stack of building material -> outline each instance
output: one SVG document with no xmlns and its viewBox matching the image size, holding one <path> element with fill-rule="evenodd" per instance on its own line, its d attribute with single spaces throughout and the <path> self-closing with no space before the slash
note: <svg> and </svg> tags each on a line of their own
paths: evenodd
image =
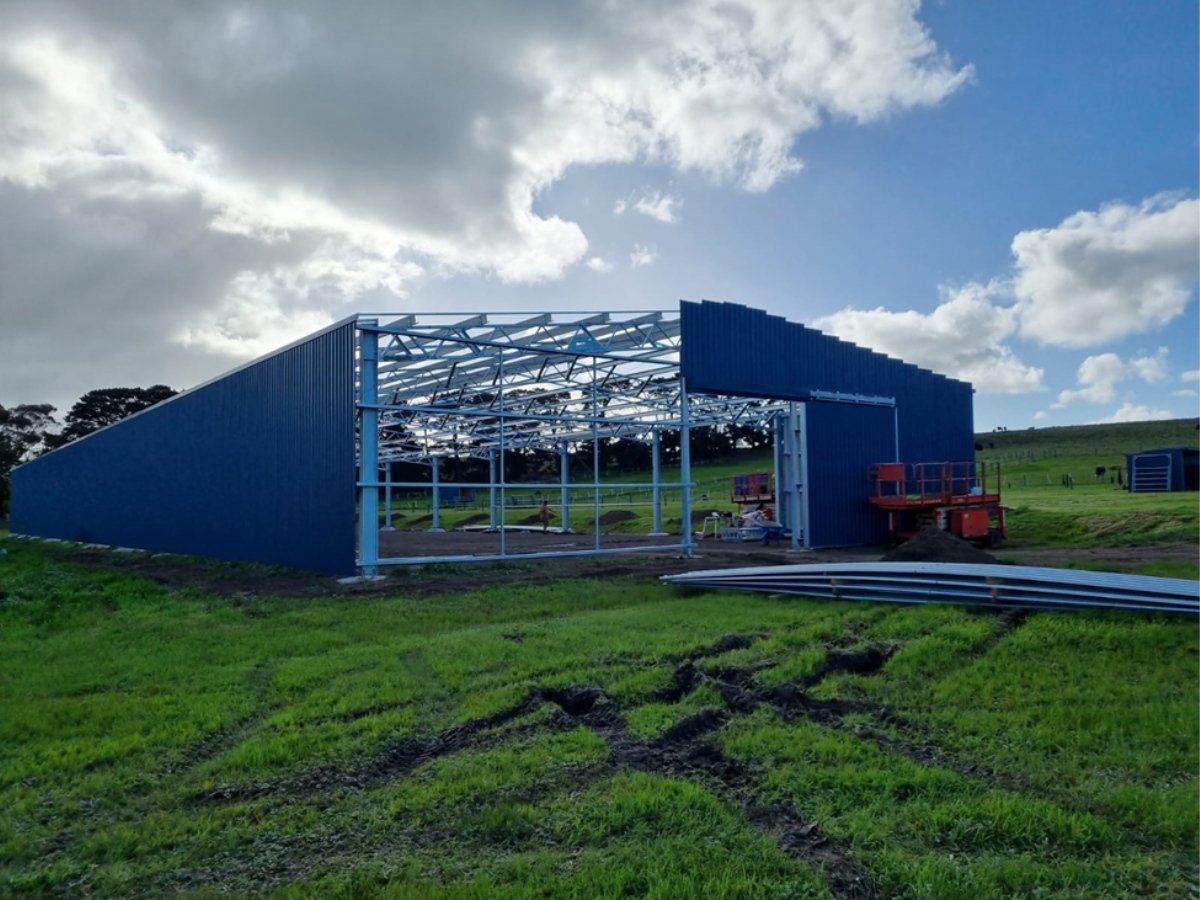
<svg viewBox="0 0 1200 900">
<path fill-rule="evenodd" d="M 821 598 L 906 603 L 972 604 L 1011 608 L 1050 609 L 1120 609 L 1200 616 L 1200 581 L 1037 567 L 921 562 L 878 562 L 756 567 L 689 572 L 661 577 L 664 582 L 692 588 L 740 590 Z"/>
</svg>

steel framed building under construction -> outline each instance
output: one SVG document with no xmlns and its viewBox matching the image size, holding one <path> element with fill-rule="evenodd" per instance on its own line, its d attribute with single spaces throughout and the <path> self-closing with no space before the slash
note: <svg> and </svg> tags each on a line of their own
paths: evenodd
<svg viewBox="0 0 1200 900">
<path fill-rule="evenodd" d="M 893 359 L 762 312 L 733 304 L 683 302 L 674 310 L 591 313 L 358 315 L 13 470 L 12 533 L 279 564 L 343 574 L 432 559 L 501 559 L 676 549 L 688 555 L 693 548 L 690 437 L 692 428 L 754 422 L 772 429 L 779 513 L 795 549 L 875 543 L 886 537 L 886 521 L 869 503 L 868 469 L 878 462 L 970 459 L 974 455 L 971 386 Z M 396 491 L 429 491 L 433 531 L 439 529 L 447 457 L 486 460 L 488 478 L 450 484 L 486 495 L 494 545 L 486 550 L 407 553 L 401 532 L 385 542 L 400 552 L 380 551 Z M 651 480 L 635 484 L 650 495 L 653 540 L 601 542 L 601 494 L 622 484 L 601 478 L 599 446 L 613 437 L 645 442 L 651 449 Z M 509 546 L 505 500 L 516 491 L 556 496 L 564 523 L 569 510 L 592 506 L 592 545 L 524 552 Z M 504 477 L 507 453 L 535 451 L 558 458 L 558 479 L 512 484 Z M 664 479 L 663 448 L 667 436 L 678 449 L 678 477 Z M 427 466 L 428 481 L 393 478 L 397 462 Z M 572 454 L 590 446 L 591 476 L 571 475 Z M 678 502 L 678 534 L 664 535 L 664 508 Z"/>
</svg>

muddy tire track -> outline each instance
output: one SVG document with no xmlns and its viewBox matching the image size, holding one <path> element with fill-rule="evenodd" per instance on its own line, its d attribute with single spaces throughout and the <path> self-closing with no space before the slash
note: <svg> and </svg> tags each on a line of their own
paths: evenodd
<svg viewBox="0 0 1200 900">
<path fill-rule="evenodd" d="M 892 644 L 853 649 L 831 647 L 819 668 L 799 684 L 788 682 L 762 687 L 757 676 L 776 664 L 768 658 L 747 666 L 723 666 L 704 671 L 697 663 L 734 650 L 747 649 L 766 634 L 725 634 L 711 644 L 693 650 L 673 669 L 669 684 L 644 699 L 675 704 L 703 685 L 710 685 L 721 698 L 723 709 L 704 708 L 675 723 L 654 740 L 644 740 L 630 731 L 620 707 L 599 687 L 583 685 L 560 688 L 532 687 L 522 701 L 491 715 L 453 726 L 431 737 L 402 741 L 350 766 L 319 766 L 286 779 L 219 786 L 192 799 L 202 803 L 225 805 L 275 796 L 287 801 L 317 793 L 368 788 L 409 776 L 425 763 L 461 750 L 510 741 L 545 730 L 584 727 L 602 739 L 609 750 L 610 762 L 591 771 L 591 778 L 600 779 L 619 771 L 639 771 L 700 782 L 723 801 L 740 810 L 749 826 L 771 837 L 785 854 L 821 869 L 834 896 L 857 899 L 875 896 L 870 872 L 854 858 L 848 847 L 824 834 L 817 823 L 787 804 L 764 804 L 758 778 L 748 766 L 725 755 L 709 738 L 732 720 L 767 705 L 787 721 L 801 716 L 819 725 L 843 731 L 926 765 L 947 765 L 944 756 L 933 749 L 896 740 L 877 729 L 848 724 L 846 717 L 857 712 L 887 726 L 908 725 L 884 706 L 863 700 L 813 698 L 807 690 L 834 673 L 871 674 L 878 672 L 898 647 Z M 556 707 L 549 721 L 518 723 L 546 703 Z M 986 770 L 952 767 L 977 777 L 992 777 Z M 1011 616 L 1002 622 L 1006 633 L 1020 622 Z"/>
<path fill-rule="evenodd" d="M 579 715 L 561 707 L 555 718 L 560 727 L 571 728 L 582 725 L 604 740 L 609 749 L 615 769 L 644 772 L 670 778 L 699 781 L 719 799 L 740 810 L 747 823 L 757 831 L 769 835 L 786 855 L 820 869 L 833 896 L 847 900 L 866 900 L 875 896 L 871 873 L 853 857 L 849 847 L 821 833 L 818 823 L 788 804 L 762 805 L 757 798 L 762 795 L 755 772 L 726 754 L 708 738 L 744 709 L 720 710 L 706 707 L 672 725 L 655 740 L 647 741 L 631 733 L 618 708 L 612 702 L 598 702 Z"/>
<path fill-rule="evenodd" d="M 404 777 L 423 764 L 473 745 L 481 734 L 502 727 L 538 709 L 544 701 L 540 691 L 534 688 L 522 702 L 491 715 L 452 726 L 429 738 L 398 742 L 378 753 L 349 767 L 323 766 L 314 768 L 282 780 L 221 785 L 193 798 L 200 803 L 222 805 L 245 802 L 272 795 L 289 795 L 306 794 L 337 789 L 360 789 Z M 516 732 L 509 728 L 506 738 L 514 737 Z"/>
<path fill-rule="evenodd" d="M 851 857 L 849 850 L 821 833 L 817 824 L 787 805 L 763 806 L 755 776 L 746 766 L 726 756 L 709 738 L 734 716 L 754 710 L 766 694 L 755 687 L 751 669 L 724 668 L 718 672 L 729 681 L 717 681 L 728 709 L 704 708 L 673 725 L 651 742 L 632 734 L 617 704 L 599 687 L 532 688 L 524 700 L 497 713 L 449 728 L 428 739 L 401 742 L 351 767 L 321 766 L 286 779 L 219 786 L 193 799 L 201 803 L 224 805 L 277 796 L 286 800 L 322 792 L 368 788 L 405 777 L 430 760 L 483 744 L 482 737 L 503 742 L 551 728 L 564 730 L 585 727 L 605 741 L 611 761 L 591 774 L 598 780 L 623 769 L 699 781 L 725 802 L 741 810 L 749 825 L 771 836 L 785 854 L 821 868 L 835 896 L 854 899 L 874 897 L 870 873 Z M 208 884 L 227 882 L 227 877 L 242 878 L 236 865 L 231 863 L 187 876 Z M 285 861 L 277 852 L 272 877 L 301 877 L 298 863 Z M 513 724 L 548 703 L 556 707 L 549 722 Z M 693 663 L 680 667 L 679 689 L 699 680 Z"/>
<path fill-rule="evenodd" d="M 177 776 L 190 771 L 232 749 L 248 737 L 271 713 L 276 707 L 264 701 L 263 697 L 277 670 L 277 664 L 264 664 L 257 665 L 246 677 L 246 684 L 255 698 L 254 706 L 228 726 L 206 734 L 197 741 L 183 748 L 176 757 L 165 764 L 161 770 L 164 775 Z"/>
<path fill-rule="evenodd" d="M 844 698 L 820 699 L 811 696 L 809 690 L 831 675 L 841 673 L 868 675 L 877 673 L 900 646 L 892 642 L 853 650 L 830 647 L 821 665 L 801 681 L 759 686 L 756 673 L 770 666 L 726 667 L 707 675 L 689 659 L 674 669 L 670 686 L 650 694 L 650 698 L 662 702 L 677 702 L 702 685 L 711 685 L 732 714 L 747 714 L 764 705 L 787 722 L 802 717 L 820 726 L 839 731 L 874 744 L 881 750 L 902 756 L 921 765 L 944 768 L 966 777 L 983 780 L 995 786 L 1030 794 L 1032 788 L 1026 781 L 1006 776 L 976 762 L 966 761 L 934 745 L 916 723 L 883 704 L 866 699 Z M 1022 615 L 1005 615 L 988 639 L 996 642 L 1019 625 L 1027 615 L 1027 611 L 1008 611 Z M 847 721 L 850 715 L 866 716 L 871 724 Z"/>
</svg>

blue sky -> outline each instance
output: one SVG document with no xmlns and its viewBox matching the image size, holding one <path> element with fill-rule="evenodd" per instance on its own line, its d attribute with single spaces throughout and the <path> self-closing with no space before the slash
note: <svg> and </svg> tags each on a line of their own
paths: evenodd
<svg viewBox="0 0 1200 900">
<path fill-rule="evenodd" d="M 668 307 L 680 298 L 729 300 L 764 308 L 976 384 L 977 429 L 1196 415 L 1200 342 L 1197 303 L 1200 36 L 1196 3 L 869 2 L 514 4 L 502 16 L 489 4 L 360 5 L 356 20 L 316 4 L 89 4 L 54 1 L 13 5 L 16 25 L 0 43 L 0 111 L 12 125 L 0 138 L 0 315 L 0 402 L 69 401 L 91 387 L 124 383 L 190 385 L 356 309 L 480 310 Z"/>
</svg>

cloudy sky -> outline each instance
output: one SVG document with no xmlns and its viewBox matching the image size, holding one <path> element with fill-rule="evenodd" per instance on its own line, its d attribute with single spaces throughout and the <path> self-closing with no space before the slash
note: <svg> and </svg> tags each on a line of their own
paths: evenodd
<svg viewBox="0 0 1200 900">
<path fill-rule="evenodd" d="M 797 0 L 530 2 L 205 2 L 201 0 L 0 0 L 0 404 L 51 401 L 62 409 L 91 387 L 161 383 L 183 389 L 354 311 L 672 308 L 680 298 L 729 300 L 763 308 L 975 384 L 977 429 L 1197 415 L 1199 384 L 1197 266 L 1200 242 L 1197 6 L 1193 0 L 1050 2 L 1043 0 Z M 731 339 L 730 354 L 753 353 Z"/>
</svg>

